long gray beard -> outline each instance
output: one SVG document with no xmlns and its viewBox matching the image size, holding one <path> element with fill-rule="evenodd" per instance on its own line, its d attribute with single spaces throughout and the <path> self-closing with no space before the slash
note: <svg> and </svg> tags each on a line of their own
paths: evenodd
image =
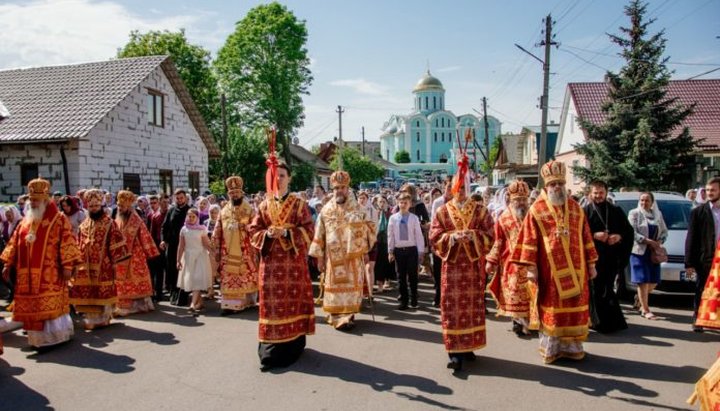
<svg viewBox="0 0 720 411">
<path fill-rule="evenodd" d="M 566 200 L 566 194 L 563 190 L 558 193 L 551 191 L 552 192 L 548 192 L 548 197 L 551 204 L 555 206 L 561 206 L 565 204 Z"/>
<path fill-rule="evenodd" d="M 29 207 L 26 213 L 26 217 L 30 223 L 39 223 L 42 219 L 46 210 L 46 204 L 40 204 L 37 208 Z"/>
<path fill-rule="evenodd" d="M 512 213 L 516 218 L 523 221 L 527 213 L 527 207 L 514 207 L 510 207 Z"/>
</svg>

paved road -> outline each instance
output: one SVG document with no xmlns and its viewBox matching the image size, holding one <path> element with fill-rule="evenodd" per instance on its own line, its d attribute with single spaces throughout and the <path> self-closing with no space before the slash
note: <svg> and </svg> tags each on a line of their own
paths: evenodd
<svg viewBox="0 0 720 411">
<path fill-rule="evenodd" d="M 109 328 L 88 332 L 78 330 L 74 341 L 40 355 L 26 349 L 26 339 L 19 331 L 5 334 L 5 354 L 0 359 L 0 410 L 217 410 L 362 410 L 489 409 L 540 410 L 622 410 L 644 408 L 672 410 L 690 409 L 685 403 L 694 383 L 713 362 L 720 347 L 720 333 L 695 334 L 689 330 L 689 298 L 653 298 L 657 314 L 666 318 L 661 321 L 646 320 L 628 311 L 629 330 L 608 336 L 592 333 L 586 346 L 589 356 L 582 362 L 561 362 L 549 366 L 543 365 L 537 352 L 537 339 L 519 339 L 510 330 L 510 322 L 488 315 L 488 347 L 478 352 L 478 360 L 454 377 L 445 366 L 447 358 L 441 342 L 438 310 L 429 306 L 431 285 L 422 283 L 421 308 L 405 312 L 395 310 L 394 292 L 377 297 L 375 324 L 367 313 L 359 316 L 357 328 L 351 333 L 336 332 L 323 323 L 319 308 L 317 334 L 308 338 L 308 348 L 298 363 L 287 369 L 261 374 L 256 353 L 256 310 L 221 318 L 214 303 L 205 315 L 194 317 L 164 302 L 155 313 L 125 318 Z"/>
</svg>

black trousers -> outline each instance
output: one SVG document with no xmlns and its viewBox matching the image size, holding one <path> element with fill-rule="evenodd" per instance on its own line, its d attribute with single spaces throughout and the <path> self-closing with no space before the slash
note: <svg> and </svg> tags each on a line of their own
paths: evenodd
<svg viewBox="0 0 720 411">
<path fill-rule="evenodd" d="M 162 296 L 164 282 L 165 272 L 165 264 L 166 262 L 164 256 L 161 255 L 148 261 L 148 265 L 150 270 L 154 293 L 155 298 L 159 300 Z"/>
<path fill-rule="evenodd" d="M 694 324 L 701 302 L 701 298 L 708 278 L 711 267 L 701 267 L 696 269 L 697 276 L 695 293 L 694 300 L 694 310 L 692 319 Z"/>
<path fill-rule="evenodd" d="M 399 285 L 400 297 L 401 304 L 408 304 L 408 281 L 410 288 L 410 300 L 413 304 L 417 302 L 418 277 L 418 252 L 417 247 L 405 247 L 403 248 L 395 248 L 394 251 L 396 271 Z"/>
<path fill-rule="evenodd" d="M 441 296 L 441 277 L 442 265 L 443 263 L 441 258 L 434 253 L 432 255 L 432 269 L 434 282 L 435 294 L 434 301 L 436 305 L 440 304 Z"/>
</svg>

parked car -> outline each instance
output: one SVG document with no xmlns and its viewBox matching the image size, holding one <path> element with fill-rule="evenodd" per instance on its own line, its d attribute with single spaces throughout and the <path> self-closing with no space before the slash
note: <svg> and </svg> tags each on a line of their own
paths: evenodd
<svg viewBox="0 0 720 411">
<path fill-rule="evenodd" d="M 661 281 L 653 293 L 664 294 L 670 293 L 677 294 L 694 294 L 695 282 L 688 279 L 684 266 L 685 243 L 692 203 L 680 194 L 661 192 L 652 193 L 668 228 L 668 237 L 664 244 L 668 254 L 668 261 L 661 264 Z M 626 215 L 632 209 L 637 207 L 640 194 L 639 192 L 619 192 L 610 194 L 614 203 L 623 209 Z M 616 284 L 618 293 L 623 296 L 627 296 L 636 290 L 636 286 L 630 282 L 630 270 L 629 266 L 619 275 Z"/>
<path fill-rule="evenodd" d="M 364 190 L 377 191 L 379 187 L 378 183 L 373 181 L 369 182 L 362 182 L 358 185 L 360 190 Z"/>
</svg>

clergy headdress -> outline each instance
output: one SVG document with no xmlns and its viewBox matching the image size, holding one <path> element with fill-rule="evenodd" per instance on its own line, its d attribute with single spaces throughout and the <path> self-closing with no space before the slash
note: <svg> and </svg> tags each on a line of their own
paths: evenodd
<svg viewBox="0 0 720 411">
<path fill-rule="evenodd" d="M 342 187 L 345 186 L 349 186 L 351 181 L 350 175 L 345 171 L 335 171 L 330 178 L 330 184 L 332 188 Z"/>
<path fill-rule="evenodd" d="M 225 185 L 228 193 L 235 191 L 239 191 L 242 192 L 243 190 L 244 183 L 242 178 L 238 176 L 230 176 L 232 177 L 228 177 L 225 181 Z"/>
<path fill-rule="evenodd" d="M 517 198 L 528 198 L 530 193 L 528 184 L 521 180 L 515 180 L 508 186 L 507 191 L 511 200 Z"/>
<path fill-rule="evenodd" d="M 130 206 L 135 202 L 136 196 L 135 194 L 128 190 L 122 190 L 118 192 L 116 199 L 118 205 L 129 206 Z"/>
<path fill-rule="evenodd" d="M 84 192 L 84 199 L 85 203 L 89 206 L 97 203 L 98 204 L 102 205 L 104 199 L 104 195 L 102 191 L 98 189 L 91 189 Z"/>
<path fill-rule="evenodd" d="M 50 190 L 51 186 L 50 182 L 44 179 L 40 178 L 32 179 L 28 184 L 28 194 L 30 199 L 43 200 L 48 200 L 50 196 Z"/>
<path fill-rule="evenodd" d="M 564 163 L 559 161 L 551 160 L 542 166 L 541 171 L 541 175 L 546 186 L 547 185 L 553 182 L 560 182 L 564 184 L 566 181 L 566 167 Z"/>
</svg>

